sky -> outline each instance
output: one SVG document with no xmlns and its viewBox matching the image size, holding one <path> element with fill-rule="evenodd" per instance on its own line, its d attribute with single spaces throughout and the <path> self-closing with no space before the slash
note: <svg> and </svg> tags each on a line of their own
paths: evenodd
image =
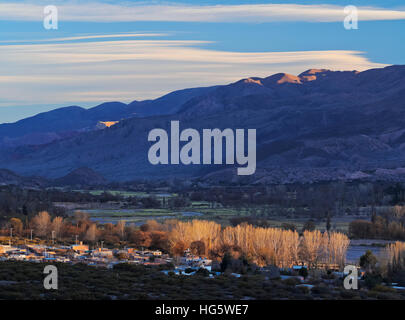
<svg viewBox="0 0 405 320">
<path fill-rule="evenodd" d="M 289 0 L 267 1 L 262 0 L 142 1 L 60 0 L 32 1 L 0 0 L 0 123 L 11 122 L 45 111 L 65 106 L 76 105 L 88 108 L 106 101 L 119 101 L 127 103 L 136 100 L 153 99 L 178 89 L 231 83 L 246 77 L 265 77 L 278 72 L 297 74 L 311 68 L 323 68 L 335 70 L 363 70 L 395 64 L 405 64 L 405 0 L 318 0 L 295 1 Z M 54 5 L 58 11 L 58 28 L 49 30 L 44 27 L 44 7 Z M 358 28 L 347 30 L 343 22 L 347 14 L 344 10 L 347 5 L 356 6 L 358 14 Z"/>
</svg>

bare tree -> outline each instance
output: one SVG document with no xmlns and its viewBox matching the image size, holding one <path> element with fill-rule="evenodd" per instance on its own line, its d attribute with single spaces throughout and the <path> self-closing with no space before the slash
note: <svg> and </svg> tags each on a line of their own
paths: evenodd
<svg viewBox="0 0 405 320">
<path fill-rule="evenodd" d="M 86 232 L 85 236 L 85 240 L 87 240 L 93 242 L 97 240 L 97 228 L 96 224 L 91 224 Z"/>
<path fill-rule="evenodd" d="M 64 222 L 62 217 L 55 217 L 52 222 L 51 227 L 52 231 L 55 231 L 55 235 L 57 238 L 61 236 L 61 233 Z"/>
<path fill-rule="evenodd" d="M 50 229 L 51 223 L 50 215 L 45 211 L 43 211 L 39 213 L 33 218 L 33 222 L 35 233 L 35 234 L 42 237 L 48 234 Z"/>
<path fill-rule="evenodd" d="M 119 220 L 116 227 L 118 234 L 122 241 L 123 240 L 125 239 L 125 229 L 126 221 L 124 220 Z"/>
</svg>

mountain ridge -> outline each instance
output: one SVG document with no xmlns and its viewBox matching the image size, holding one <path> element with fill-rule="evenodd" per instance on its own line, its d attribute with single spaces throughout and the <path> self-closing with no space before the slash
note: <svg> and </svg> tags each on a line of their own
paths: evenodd
<svg viewBox="0 0 405 320">
<path fill-rule="evenodd" d="M 405 179 L 401 169 L 405 167 L 405 120 L 402 115 L 405 109 L 405 66 L 392 66 L 384 68 L 367 70 L 362 72 L 352 71 L 306 70 L 299 75 L 300 82 L 284 74 L 262 78 L 255 77 L 243 79 L 228 85 L 216 86 L 197 93 L 180 106 L 171 107 L 178 110 L 172 113 L 125 119 L 105 130 L 91 131 L 38 146 L 21 146 L 0 154 L 0 160 L 4 167 L 24 175 L 38 175 L 53 179 L 61 177 L 80 167 L 89 167 L 111 181 L 125 181 L 137 179 L 195 178 L 220 180 L 227 176 L 229 181 L 246 181 L 250 183 L 268 183 L 309 182 L 365 178 L 376 179 Z M 236 177 L 236 168 L 216 165 L 210 166 L 152 166 L 147 159 L 147 151 L 151 144 L 147 140 L 148 131 L 155 128 L 169 129 L 171 119 L 180 121 L 181 129 L 192 128 L 199 130 L 205 128 L 255 128 L 257 132 L 257 173 L 248 177 Z"/>
<path fill-rule="evenodd" d="M 71 106 L 59 108 L 22 119 L 13 123 L 0 124 L 0 148 L 10 148 L 27 145 L 38 145 L 47 144 L 53 141 L 59 140 L 77 135 L 83 132 L 92 131 L 100 129 L 99 122 L 113 122 L 134 117 L 142 117 L 146 116 L 168 114 L 176 112 L 176 108 L 189 99 L 201 93 L 208 92 L 217 86 L 178 90 L 162 96 L 154 100 L 134 101 L 128 104 L 115 101 L 102 103 L 94 107 L 88 109 L 78 106 Z"/>
</svg>

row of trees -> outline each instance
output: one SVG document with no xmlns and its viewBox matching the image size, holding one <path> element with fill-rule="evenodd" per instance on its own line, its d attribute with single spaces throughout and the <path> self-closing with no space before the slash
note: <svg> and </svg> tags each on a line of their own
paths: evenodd
<svg viewBox="0 0 405 320">
<path fill-rule="evenodd" d="M 234 227 L 230 226 L 224 228 L 219 224 L 212 221 L 196 220 L 185 222 L 174 220 L 166 220 L 163 224 L 152 220 L 139 227 L 132 225 L 127 226 L 125 221 L 120 221 L 116 224 L 98 224 L 90 221 L 86 214 L 77 212 L 72 222 L 57 216 L 53 218 L 45 211 L 36 215 L 24 226 L 23 222 L 17 218 L 10 219 L 9 228 L 13 228 L 14 234 L 26 236 L 32 231 L 36 237 L 47 239 L 52 237 L 56 240 L 72 240 L 77 235 L 79 239 L 94 243 L 99 240 L 103 240 L 107 244 L 118 244 L 122 243 L 139 247 L 144 247 L 160 249 L 178 256 L 183 255 L 186 249 L 190 249 L 195 255 L 207 256 L 214 259 L 222 259 L 226 253 L 231 253 L 235 258 L 244 257 L 248 260 L 259 265 L 273 264 L 282 267 L 303 263 L 312 266 L 322 263 L 343 265 L 349 240 L 344 234 L 334 232 L 304 231 L 301 236 L 297 231 L 258 227 L 247 224 L 240 224 Z M 4 236 L 9 232 L 8 228 L 1 230 Z"/>
<path fill-rule="evenodd" d="M 358 238 L 398 240 L 405 240 L 405 226 L 403 220 L 395 221 L 386 217 L 379 216 L 377 215 L 373 215 L 371 221 L 363 220 L 356 220 L 352 221 L 349 225 L 349 233 L 352 238 Z"/>
<path fill-rule="evenodd" d="M 246 224 L 223 228 L 218 224 L 211 221 L 194 220 L 189 222 L 182 222 L 178 221 L 173 225 L 168 237 L 173 254 L 179 254 L 187 248 L 198 248 L 198 253 L 217 258 L 222 256 L 227 252 L 231 252 L 235 255 L 244 256 L 249 260 L 259 265 L 273 264 L 282 267 L 286 267 L 296 264 L 304 263 L 310 266 L 315 266 L 321 263 L 343 265 L 350 240 L 344 234 L 333 232 L 305 231 L 301 237 L 296 231 L 257 227 Z"/>
<path fill-rule="evenodd" d="M 390 272 L 394 273 L 405 270 L 405 242 L 403 242 L 397 241 L 397 242 L 390 244 L 386 247 L 386 253 L 388 269 Z"/>
<path fill-rule="evenodd" d="M 91 221 L 86 213 L 78 212 L 74 216 L 73 220 L 64 218 L 60 216 L 56 216 L 52 218 L 50 214 L 46 211 L 41 211 L 30 219 L 27 219 L 23 222 L 20 218 L 11 218 L 4 228 L 0 230 L 0 234 L 7 235 L 12 231 L 13 235 L 28 237 L 32 231 L 33 236 L 43 239 L 50 239 L 51 237 L 57 240 L 70 240 L 76 237 L 81 240 L 92 242 L 102 239 L 106 239 L 106 242 L 115 243 L 126 239 L 126 225 L 125 221 L 119 221 L 116 225 L 108 224 L 99 225 Z"/>
<path fill-rule="evenodd" d="M 142 247 L 160 249 L 168 252 L 170 248 L 168 244 L 168 232 L 170 223 L 161 224 L 153 220 L 149 221 L 140 227 L 137 227 L 133 224 L 129 225 L 123 220 L 119 221 L 115 224 L 109 223 L 103 224 L 99 224 L 90 220 L 88 214 L 81 212 L 76 212 L 74 217 L 65 219 L 60 216 L 52 217 L 47 211 L 42 211 L 30 219 L 22 220 L 18 218 L 11 218 L 0 231 L 0 235 L 7 236 L 11 234 L 11 229 L 14 236 L 30 237 L 32 232 L 33 236 L 41 239 L 72 242 L 74 240 L 81 240 L 95 245 L 97 241 L 104 241 L 105 244 L 114 246 L 124 244 L 132 245 L 138 247 Z"/>
</svg>

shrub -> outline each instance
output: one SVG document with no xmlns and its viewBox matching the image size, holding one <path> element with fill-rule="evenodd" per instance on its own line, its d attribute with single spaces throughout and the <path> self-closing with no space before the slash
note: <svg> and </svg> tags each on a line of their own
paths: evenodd
<svg viewBox="0 0 405 320">
<path fill-rule="evenodd" d="M 359 299 L 360 297 L 358 293 L 358 292 L 351 290 L 343 290 L 341 291 L 340 292 L 340 296 L 344 299 Z"/>
<path fill-rule="evenodd" d="M 206 277 L 208 277 L 210 273 L 209 272 L 207 269 L 203 268 L 199 268 L 196 272 L 195 275 Z"/>
<path fill-rule="evenodd" d="M 372 289 L 373 291 L 382 292 L 386 292 L 395 293 L 397 292 L 396 289 L 389 287 L 379 284 L 377 285 Z"/>
<path fill-rule="evenodd" d="M 301 282 L 298 278 L 292 277 L 294 278 L 290 278 L 283 280 L 283 283 L 290 286 L 294 286 L 301 283 Z"/>
<path fill-rule="evenodd" d="M 184 272 L 187 274 L 189 274 L 193 272 L 194 270 L 191 268 L 186 268 Z"/>
<path fill-rule="evenodd" d="M 306 286 L 298 286 L 297 289 L 297 291 L 303 294 L 309 294 L 310 292 L 310 288 Z"/>
<path fill-rule="evenodd" d="M 368 288 L 370 289 L 382 283 L 382 276 L 378 273 L 367 273 L 365 276 L 364 282 L 367 287 Z"/>
<path fill-rule="evenodd" d="M 304 277 L 304 279 L 308 276 L 308 272 L 307 268 L 303 267 L 302 266 L 300 270 L 299 268 L 299 272 L 298 272 L 300 276 Z"/>
<path fill-rule="evenodd" d="M 330 293 L 330 289 L 328 287 L 321 285 L 317 285 L 319 286 L 315 286 L 311 289 L 312 293 L 317 294 L 326 294 Z"/>
</svg>

